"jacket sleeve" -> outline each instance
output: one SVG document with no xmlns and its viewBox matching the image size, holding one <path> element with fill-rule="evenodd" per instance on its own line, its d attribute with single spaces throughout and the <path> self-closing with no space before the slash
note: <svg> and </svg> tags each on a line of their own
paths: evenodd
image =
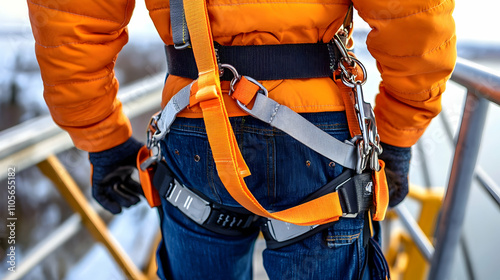
<svg viewBox="0 0 500 280">
<path fill-rule="evenodd" d="M 367 39 L 368 49 L 377 62 L 377 66 L 381 74 L 382 80 L 376 100 L 375 113 L 381 140 L 388 144 L 400 147 L 408 147 L 415 144 L 431 121 L 441 111 L 441 95 L 445 89 L 445 85 L 453 70 L 456 58 L 456 48 L 455 25 L 452 16 L 454 5 L 454 0 L 418 0 L 412 1 L 380 0 L 352 0 L 360 16 L 372 27 Z"/>
<path fill-rule="evenodd" d="M 27 0 L 32 29 L 35 39 L 35 50 L 44 85 L 44 97 L 54 121 L 69 133 L 76 147 L 91 152 L 103 151 L 126 141 L 131 135 L 130 122 L 123 112 L 121 103 L 116 97 L 119 86 L 114 74 L 114 66 L 117 55 L 128 40 L 127 26 L 135 4 L 134 0 L 67 0 L 63 1 L 47 0 Z"/>
</svg>

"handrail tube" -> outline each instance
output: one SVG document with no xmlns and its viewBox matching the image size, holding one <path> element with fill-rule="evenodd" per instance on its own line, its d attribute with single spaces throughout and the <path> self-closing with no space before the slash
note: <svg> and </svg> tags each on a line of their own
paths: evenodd
<svg viewBox="0 0 500 280">
<path fill-rule="evenodd" d="M 486 173 L 482 168 L 478 167 L 477 166 L 475 177 L 479 182 L 488 192 L 492 198 L 496 201 L 498 207 L 499 206 L 500 208 L 500 188 Z"/>
<path fill-rule="evenodd" d="M 473 175 L 478 155 L 481 137 L 484 127 L 489 103 L 486 99 L 479 97 L 474 94 L 474 90 L 469 89 L 467 94 L 462 121 L 460 129 L 450 176 L 448 188 L 443 203 L 441 221 L 437 227 L 437 232 L 435 252 L 432 259 L 429 275 L 429 279 L 434 280 L 440 280 L 449 279 L 451 269 L 457 246 L 459 242 L 465 215 L 466 206 L 470 190 Z M 463 86 L 470 86 L 468 83 Z"/>
<path fill-rule="evenodd" d="M 62 131 L 53 121 L 50 115 L 45 115 L 24 122 L 15 126 L 2 131 L 0 131 L 0 158 L 6 157 L 19 150 L 46 139 Z M 163 74 L 158 74 L 142 80 L 122 88 L 119 93 L 118 97 L 119 97 L 124 106 L 126 106 L 139 98 L 143 97 L 160 88 L 163 84 L 162 80 Z M 131 114 L 138 115 L 138 112 L 128 112 Z"/>
<path fill-rule="evenodd" d="M 456 82 L 466 87 L 470 90 L 474 90 L 476 94 L 493 102 L 500 105 L 500 75 L 493 73 L 491 69 L 462 58 L 457 58 L 457 62 L 451 79 Z"/>
<path fill-rule="evenodd" d="M 500 188 L 493 180 L 484 170 L 478 163 L 475 169 L 474 177 L 479 183 L 482 187 L 486 189 L 492 198 L 496 201 L 498 206 L 500 207 Z M 455 147 L 455 141 L 451 131 L 451 129 L 447 119 L 445 115 L 441 113 L 439 116 L 442 121 L 443 126 L 448 139 L 451 145 Z"/>
<path fill-rule="evenodd" d="M 429 263 L 435 251 L 431 243 L 425 234 L 421 229 L 418 224 L 413 217 L 406 206 L 401 204 L 394 208 L 394 209 L 403 224 L 409 233 L 416 245 L 419 250 Z"/>
<path fill-rule="evenodd" d="M 58 153 L 73 147 L 73 143 L 67 133 L 54 124 L 50 116 L 44 116 L 34 120 L 30 120 L 22 123 L 11 128 L 0 132 L 0 170 L 6 170 L 10 165 L 15 165 L 17 171 L 34 165 L 48 157 L 50 155 Z M 151 110 L 160 109 L 161 97 L 161 90 L 164 80 L 164 74 L 158 74 L 122 88 L 120 91 L 119 97 L 123 104 L 124 111 L 130 119 Z M 0 172 L 0 180 L 5 179 L 7 172 Z"/>
<path fill-rule="evenodd" d="M 473 264 L 470 258 L 471 254 L 470 253 L 469 247 L 467 243 L 464 235 L 461 235 L 460 240 L 460 247 L 462 251 L 464 257 L 465 267 L 468 277 L 469 280 L 475 280 L 476 278 L 474 269 Z"/>
<path fill-rule="evenodd" d="M 0 158 L 4 158 L 22 149 L 30 146 L 38 142 L 53 136 L 60 132 L 61 130 L 51 119 L 50 115 L 44 115 L 24 122 L 13 127 L 4 130 L 0 132 Z"/>
<path fill-rule="evenodd" d="M 427 163 L 427 161 L 423 160 L 421 165 L 422 169 L 422 174 L 424 178 L 425 186 L 426 188 L 430 188 L 433 186 L 430 174 L 429 167 Z M 416 147 L 417 151 L 421 156 L 423 158 L 425 157 L 425 153 L 424 148 L 422 142 L 418 141 L 416 144 Z"/>
</svg>

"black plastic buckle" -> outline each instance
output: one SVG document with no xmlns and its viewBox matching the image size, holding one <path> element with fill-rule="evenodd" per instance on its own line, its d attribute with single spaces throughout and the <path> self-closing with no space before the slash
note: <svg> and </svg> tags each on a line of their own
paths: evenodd
<svg viewBox="0 0 500 280">
<path fill-rule="evenodd" d="M 357 217 L 358 214 L 363 212 L 369 210 L 373 203 L 373 182 L 371 172 L 359 174 L 353 176 L 349 181 L 344 184 L 340 185 L 337 189 L 342 210 L 343 210 L 343 217 L 348 218 L 352 218 Z"/>
</svg>

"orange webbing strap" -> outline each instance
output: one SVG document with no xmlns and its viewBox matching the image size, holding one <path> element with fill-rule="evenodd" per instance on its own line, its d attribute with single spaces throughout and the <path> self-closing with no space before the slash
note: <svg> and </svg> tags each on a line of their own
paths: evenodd
<svg viewBox="0 0 500 280">
<path fill-rule="evenodd" d="M 384 220 L 389 201 L 388 187 L 385 172 L 385 164 L 383 160 L 379 160 L 380 167 L 380 171 L 373 171 L 372 175 L 373 179 L 374 187 L 374 201 L 375 210 L 373 214 L 373 221 L 380 221 Z"/>
<path fill-rule="evenodd" d="M 342 96 L 346 113 L 348 124 L 349 129 L 351 137 L 353 137 L 357 135 L 361 135 L 361 131 L 359 125 L 358 119 L 355 111 L 354 104 L 354 100 L 352 88 L 350 88 L 346 86 L 340 81 L 341 82 L 337 83 L 342 94 Z"/>
<path fill-rule="evenodd" d="M 354 106 L 355 102 L 353 88 L 346 86 L 342 81 L 340 77 L 342 74 L 340 70 L 337 70 L 334 74 L 334 79 L 342 95 L 344 105 L 346 113 L 348 124 L 349 129 L 351 137 L 353 137 L 357 135 L 361 135 L 361 131 L 359 125 L 358 118 Z M 355 68 L 349 70 L 355 71 L 358 76 L 360 71 L 356 71 L 359 69 Z M 338 63 L 342 63 L 341 61 Z M 349 54 L 353 55 L 352 53 Z"/>
<path fill-rule="evenodd" d="M 202 109 L 206 108 L 207 114 L 214 117 L 210 122 L 205 116 L 205 110 L 203 111 L 205 123 L 216 124 L 220 125 L 216 127 L 207 125 L 207 134 L 218 134 L 220 138 L 225 138 L 223 142 L 228 142 L 229 150 L 222 153 L 217 154 L 217 160 L 226 161 L 236 160 L 237 164 L 238 173 L 244 176 L 249 176 L 250 172 L 243 159 L 237 145 L 235 137 L 230 124 L 223 100 L 214 48 L 206 5 L 206 1 L 201 0 L 191 1 L 184 0 L 186 19 L 191 37 L 191 42 L 199 74 L 199 77 L 196 84 L 198 90 L 195 93 L 195 98 L 190 100 L 192 106 L 199 102 Z M 225 108 L 216 113 L 212 111 L 215 110 L 210 108 Z M 214 144 L 210 141 L 211 146 Z M 215 153 L 213 158 L 216 159 Z M 217 139 L 215 143 L 219 142 Z"/>
<path fill-rule="evenodd" d="M 206 7 L 205 0 L 184 0 L 186 18 L 191 38 L 191 42 L 199 73 L 199 77 L 197 82 L 198 90 L 192 101 L 199 103 L 202 110 L 207 133 L 219 177 L 232 197 L 244 207 L 255 214 L 288 222 L 299 225 L 311 225 L 322 224 L 338 220 L 342 213 L 338 193 L 331 193 L 303 204 L 278 212 L 271 213 L 262 207 L 247 187 L 243 178 L 251 174 L 242 157 L 235 138 L 222 97 L 218 72 Z"/>
<path fill-rule="evenodd" d="M 149 158 L 150 154 L 149 150 L 147 146 L 143 146 L 139 151 L 136 161 L 137 167 L 139 171 L 139 177 L 142 188 L 145 196 L 147 200 L 150 207 L 155 207 L 161 205 L 161 200 L 157 188 L 154 187 L 152 183 L 152 178 L 154 173 L 155 165 L 152 165 L 145 170 L 141 170 L 141 164 Z"/>
<path fill-rule="evenodd" d="M 246 106 L 252 101 L 260 87 L 256 84 L 249 81 L 245 76 L 241 76 L 241 77 L 240 81 L 236 84 L 236 88 L 234 92 L 232 94 L 232 98 L 237 100 L 239 101 Z"/>
</svg>

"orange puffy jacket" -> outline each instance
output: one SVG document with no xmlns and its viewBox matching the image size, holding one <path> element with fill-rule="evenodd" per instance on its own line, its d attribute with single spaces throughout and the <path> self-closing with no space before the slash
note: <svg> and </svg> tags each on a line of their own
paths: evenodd
<svg viewBox="0 0 500 280">
<path fill-rule="evenodd" d="M 122 143 L 131 135 L 130 125 L 116 97 L 118 86 L 113 69 L 117 54 L 128 40 L 127 27 L 135 4 L 133 0 L 28 0 L 32 27 L 36 42 L 36 52 L 44 83 L 44 96 L 55 122 L 69 133 L 78 148 L 93 152 L 102 151 Z M 456 57 L 455 44 L 455 29 L 452 13 L 454 6 L 454 0 L 426 0 L 404 1 L 382 0 L 353 0 L 354 7 L 360 15 L 372 28 L 367 40 L 368 49 L 377 61 L 382 78 L 375 108 L 379 133 L 383 142 L 397 146 L 406 147 L 413 145 L 421 135 L 431 120 L 441 109 L 440 96 L 453 69 Z M 351 0 L 282 0 L 278 1 L 256 0 L 207 0 L 213 38 L 222 45 L 248 45 L 328 42 L 341 25 Z M 336 84 L 329 78 L 288 80 L 267 81 L 263 83 L 270 92 L 270 97 L 298 112 L 339 111 L 345 109 Z M 172 44 L 169 14 L 169 0 L 146 0 L 146 4 L 158 32 L 165 44 Z M 188 84 L 190 80 L 170 75 L 163 92 L 163 106 L 178 89 Z M 182 117 L 201 117 L 201 111 L 196 106 L 181 113 Z M 234 116 L 243 114 L 229 98 L 226 103 L 229 114 Z"/>
</svg>

